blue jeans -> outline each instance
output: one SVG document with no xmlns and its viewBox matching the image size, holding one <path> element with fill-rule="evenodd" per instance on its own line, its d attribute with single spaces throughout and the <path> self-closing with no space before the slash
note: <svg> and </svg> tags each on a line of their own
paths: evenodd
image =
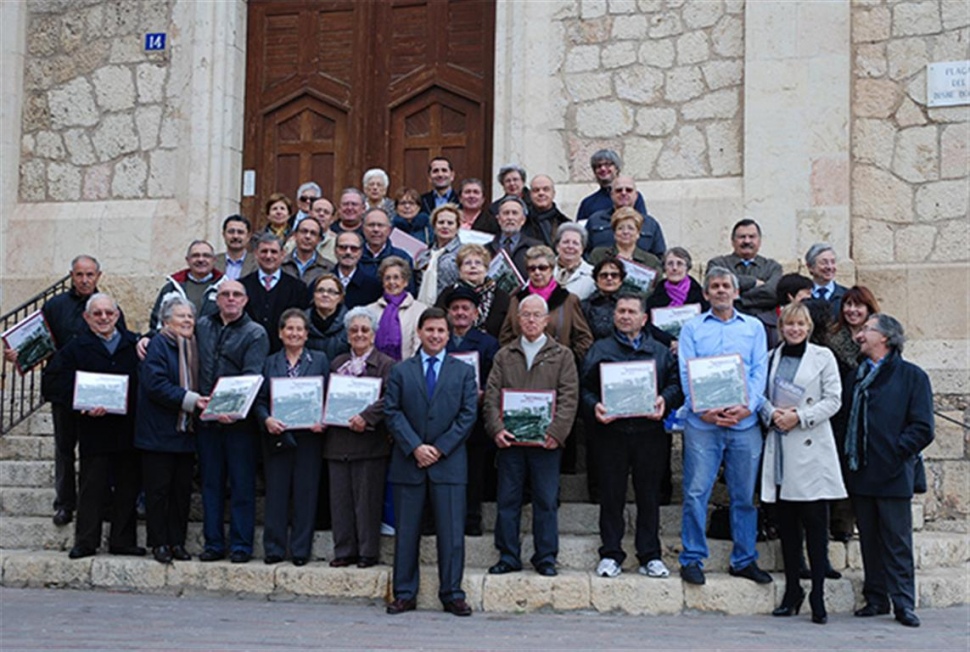
<svg viewBox="0 0 970 652">
<path fill-rule="evenodd" d="M 497 516 L 495 530 L 495 544 L 500 553 L 500 560 L 521 569 L 520 524 L 524 489 L 526 482 L 530 483 L 533 512 L 533 523 L 534 553 L 531 562 L 535 568 L 548 563 L 555 564 L 558 553 L 558 510 L 559 476 L 562 448 L 548 450 L 538 447 L 515 446 L 500 450 L 497 454 Z"/>
<path fill-rule="evenodd" d="M 252 554 L 255 528 L 255 493 L 256 435 L 248 424 L 226 427 L 219 424 L 203 424 L 199 425 L 197 437 L 204 514 L 203 523 L 206 550 L 222 553 L 226 551 L 224 528 L 224 510 L 227 478 L 231 486 L 230 509 L 230 550 Z"/>
<path fill-rule="evenodd" d="M 761 431 L 757 425 L 745 430 L 733 430 L 725 428 L 702 430 L 687 424 L 684 433 L 684 492 L 682 538 L 683 551 L 679 557 L 680 564 L 702 563 L 709 554 L 706 537 L 706 521 L 709 498 L 722 461 L 730 499 L 730 522 L 733 544 L 730 560 L 731 568 L 741 569 L 756 561 L 757 511 L 753 502 L 756 479 L 759 472 L 762 447 Z"/>
</svg>

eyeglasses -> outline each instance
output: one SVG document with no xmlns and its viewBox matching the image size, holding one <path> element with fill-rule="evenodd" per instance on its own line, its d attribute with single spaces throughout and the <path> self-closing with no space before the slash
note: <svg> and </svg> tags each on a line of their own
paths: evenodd
<svg viewBox="0 0 970 652">
<path fill-rule="evenodd" d="M 111 317 L 117 314 L 114 310 L 95 310 L 88 314 L 94 317 Z"/>
<path fill-rule="evenodd" d="M 217 297 L 242 298 L 246 296 L 245 292 L 237 291 L 227 291 L 223 292 L 218 292 Z"/>
<path fill-rule="evenodd" d="M 341 295 L 341 291 L 336 289 L 330 288 L 318 288 L 315 290 L 315 294 L 320 295 L 324 295 L 337 296 Z"/>
<path fill-rule="evenodd" d="M 527 266 L 527 271 L 531 273 L 537 271 L 547 271 L 551 269 L 551 266 L 547 264 L 540 265 L 531 265 Z"/>
<path fill-rule="evenodd" d="M 605 279 L 620 278 L 621 274 L 618 272 L 600 272 L 596 278 Z"/>
<path fill-rule="evenodd" d="M 397 203 L 398 206 L 417 206 L 418 204 L 417 202 L 407 199 L 409 200 L 402 200 L 398 202 Z"/>
<path fill-rule="evenodd" d="M 519 315 L 521 319 L 526 320 L 538 320 L 546 317 L 546 313 L 532 312 L 520 312 Z"/>
<path fill-rule="evenodd" d="M 300 202 L 309 202 L 319 198 L 315 196 L 310 196 L 302 195 L 298 198 Z"/>
<path fill-rule="evenodd" d="M 614 186 L 613 191 L 619 193 L 631 193 L 635 192 L 635 188 L 631 187 L 615 187 Z"/>
<path fill-rule="evenodd" d="M 686 262 L 681 260 L 673 259 L 668 259 L 664 264 L 665 267 L 671 267 L 675 268 L 686 267 Z"/>
<path fill-rule="evenodd" d="M 346 251 L 357 251 L 363 248 L 359 245 L 355 245 L 339 244 L 336 245 L 336 249 Z"/>
</svg>

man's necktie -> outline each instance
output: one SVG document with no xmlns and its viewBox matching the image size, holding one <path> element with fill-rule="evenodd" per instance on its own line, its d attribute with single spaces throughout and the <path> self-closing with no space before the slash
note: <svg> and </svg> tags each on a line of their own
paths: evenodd
<svg viewBox="0 0 970 652">
<path fill-rule="evenodd" d="M 818 299 L 825 300 L 827 297 L 828 289 L 824 287 L 821 287 L 816 290 L 815 297 Z"/>
<path fill-rule="evenodd" d="M 512 247 L 513 239 L 510 237 L 506 237 L 503 242 L 503 248 L 511 255 L 512 251 Z"/>
<path fill-rule="evenodd" d="M 428 366 L 426 374 L 426 383 L 427 393 L 429 400 L 433 395 L 434 390 L 436 383 L 436 378 L 435 365 L 438 359 L 432 357 L 428 359 Z"/>
<path fill-rule="evenodd" d="M 264 286 L 267 291 L 271 291 L 273 287 L 273 277 L 268 275 L 264 277 Z"/>
</svg>

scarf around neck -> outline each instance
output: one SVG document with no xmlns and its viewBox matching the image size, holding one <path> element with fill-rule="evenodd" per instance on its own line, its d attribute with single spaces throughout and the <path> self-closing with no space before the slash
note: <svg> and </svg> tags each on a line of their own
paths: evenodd
<svg viewBox="0 0 970 652">
<path fill-rule="evenodd" d="M 553 278 L 548 285 L 543 288 L 536 288 L 530 282 L 528 287 L 531 294 L 536 294 L 542 297 L 548 305 L 551 296 L 555 289 L 560 286 Z"/>
<path fill-rule="evenodd" d="M 670 306 L 680 306 L 684 305 L 690 288 L 690 277 L 685 275 L 681 281 L 675 283 L 668 280 L 663 281 L 666 292 L 670 299 Z"/>
<path fill-rule="evenodd" d="M 852 399 L 844 446 L 848 466 L 851 471 L 857 471 L 867 463 L 868 407 L 868 389 L 874 382 L 880 371 L 890 359 L 888 355 L 878 366 L 871 366 L 864 363 L 859 366 L 856 372 L 856 381 L 852 391 Z"/>
<path fill-rule="evenodd" d="M 383 296 L 387 304 L 381 315 L 375 341 L 376 348 L 398 362 L 402 357 L 402 334 L 399 313 L 400 307 L 408 296 L 407 291 L 395 296 L 385 292 Z"/>
<path fill-rule="evenodd" d="M 176 344 L 178 353 L 178 362 L 179 386 L 188 391 L 198 391 L 198 355 L 196 339 L 194 337 L 186 338 L 178 335 L 166 326 L 159 332 L 169 340 Z M 192 413 L 180 410 L 177 422 L 177 432 L 188 432 L 193 431 Z"/>
</svg>

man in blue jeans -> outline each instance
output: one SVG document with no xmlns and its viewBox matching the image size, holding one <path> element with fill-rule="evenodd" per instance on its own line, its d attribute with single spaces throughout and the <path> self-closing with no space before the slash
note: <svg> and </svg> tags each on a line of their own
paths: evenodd
<svg viewBox="0 0 970 652">
<path fill-rule="evenodd" d="M 679 366 L 688 414 L 684 434 L 684 492 L 681 565 L 680 575 L 686 583 L 704 585 L 703 560 L 709 555 L 705 532 L 708 501 L 720 467 L 723 461 L 730 500 L 730 520 L 733 548 L 730 557 L 730 574 L 761 583 L 771 583 L 772 577 L 756 564 L 757 511 L 752 501 L 762 448 L 762 438 L 756 415 L 763 398 L 767 369 L 766 336 L 761 321 L 735 310 L 734 304 L 739 292 L 738 278 L 729 270 L 716 266 L 708 269 L 704 284 L 704 293 L 712 308 L 684 325 L 679 338 Z M 693 411 L 687 363 L 692 359 L 730 354 L 740 355 L 746 376 L 747 404 L 702 411 Z"/>
</svg>

